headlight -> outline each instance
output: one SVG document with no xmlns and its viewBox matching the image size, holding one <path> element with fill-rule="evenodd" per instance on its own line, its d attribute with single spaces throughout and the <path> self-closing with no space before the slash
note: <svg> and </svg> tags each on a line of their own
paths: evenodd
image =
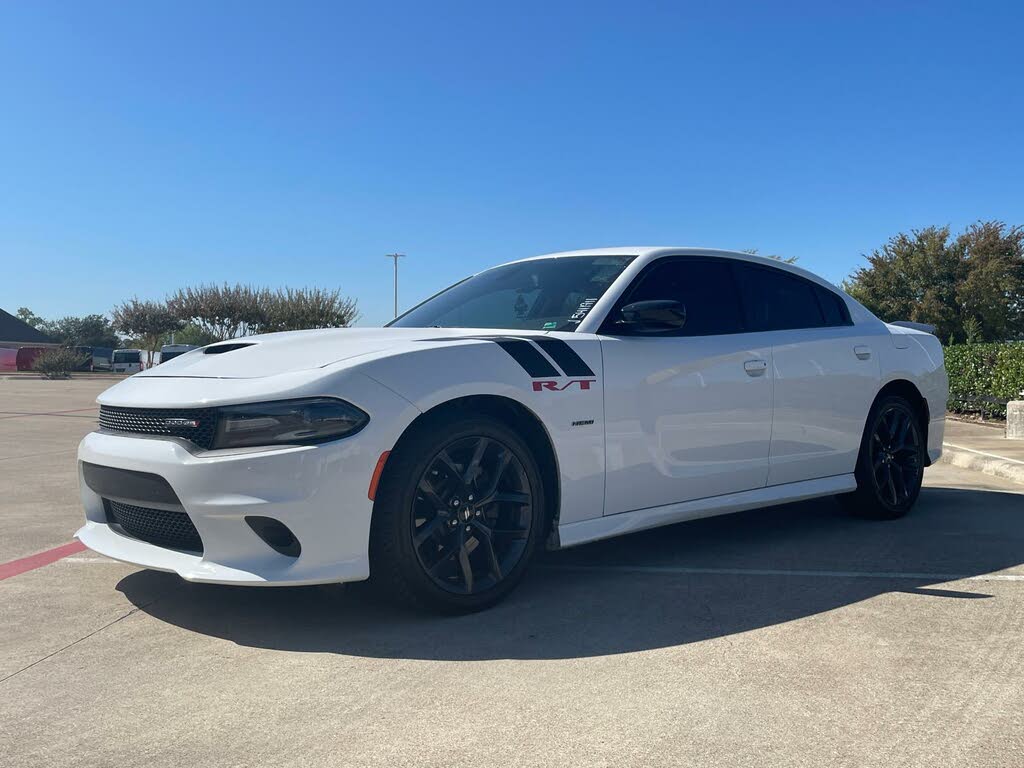
<svg viewBox="0 0 1024 768">
<path fill-rule="evenodd" d="M 363 428 L 369 421 L 368 415 L 358 408 L 344 401 L 333 398 L 313 398 L 219 407 L 216 434 L 212 445 L 214 449 L 292 444 L 313 444 L 337 439 L 354 434 Z"/>
</svg>

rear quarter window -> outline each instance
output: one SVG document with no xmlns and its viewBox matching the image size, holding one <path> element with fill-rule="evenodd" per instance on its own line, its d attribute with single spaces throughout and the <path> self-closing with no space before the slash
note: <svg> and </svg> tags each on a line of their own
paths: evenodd
<svg viewBox="0 0 1024 768">
<path fill-rule="evenodd" d="M 817 285 L 814 288 L 827 326 L 842 326 L 852 324 L 850 319 L 848 310 L 845 303 L 840 296 L 825 288 Z"/>
<path fill-rule="evenodd" d="M 764 331 L 822 327 L 834 324 L 828 321 L 818 294 L 819 286 L 794 275 L 770 267 L 737 263 L 735 268 L 736 276 L 746 315 L 746 327 L 753 331 Z M 830 315 L 839 310 L 832 304 Z"/>
</svg>

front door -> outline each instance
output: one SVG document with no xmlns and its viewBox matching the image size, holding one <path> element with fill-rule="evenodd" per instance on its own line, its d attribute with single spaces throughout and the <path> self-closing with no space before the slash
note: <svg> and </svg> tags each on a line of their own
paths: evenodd
<svg viewBox="0 0 1024 768">
<path fill-rule="evenodd" d="M 640 300 L 669 299 L 684 303 L 687 321 L 681 329 L 662 335 L 635 335 L 615 327 L 616 308 L 601 331 L 605 378 L 606 462 L 606 515 L 764 487 L 767 481 L 771 425 L 773 369 L 767 333 L 744 333 L 738 293 L 727 260 L 708 257 L 668 257 L 651 264 L 624 294 L 617 307 Z"/>
</svg>

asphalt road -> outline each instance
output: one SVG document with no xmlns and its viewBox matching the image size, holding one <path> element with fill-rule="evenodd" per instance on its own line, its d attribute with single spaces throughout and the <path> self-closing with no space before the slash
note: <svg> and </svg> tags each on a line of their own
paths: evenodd
<svg viewBox="0 0 1024 768">
<path fill-rule="evenodd" d="M 18 766 L 481 766 L 995 766 L 1024 766 L 1024 486 L 948 466 L 929 468 L 920 504 L 907 519 L 882 524 L 850 519 L 829 499 L 689 523 L 545 556 L 509 601 L 484 614 L 455 618 L 412 615 L 383 606 L 359 586 L 272 590 L 190 585 L 171 575 L 142 571 L 85 552 L 0 580 L 0 765 Z M 74 448 L 93 423 L 92 397 L 110 382 L 0 380 L 0 564 L 67 543 L 79 523 Z"/>
</svg>

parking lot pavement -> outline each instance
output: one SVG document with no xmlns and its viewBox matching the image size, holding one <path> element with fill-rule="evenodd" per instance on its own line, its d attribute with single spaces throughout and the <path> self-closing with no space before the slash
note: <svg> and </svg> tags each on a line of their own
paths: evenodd
<svg viewBox="0 0 1024 768">
<path fill-rule="evenodd" d="M 361 586 L 261 590 L 187 584 L 173 575 L 142 571 L 83 552 L 0 581 L 0 763 L 16 766 L 280 766 L 421 765 L 1010 766 L 1024 764 L 1024 496 L 1019 485 L 947 465 L 930 468 L 919 505 L 905 520 L 875 523 L 848 518 L 828 499 L 683 524 L 545 556 L 509 601 L 486 613 L 452 619 L 406 613 L 380 604 Z M 74 504 L 73 446 L 87 425 L 39 416 L 16 428 L 56 451 L 36 459 L 34 473 L 0 471 L 0 540 L 13 558 L 68 541 L 81 516 Z M 7 436 L 11 420 L 0 420 L 0 438 Z"/>
<path fill-rule="evenodd" d="M 84 435 L 96 428 L 97 408 L 95 397 L 115 382 L 111 380 L 77 379 L 52 381 L 39 378 L 0 378 L 0 563 L 68 542 L 76 521 L 81 517 L 75 457 L 78 443 Z"/>
</svg>

